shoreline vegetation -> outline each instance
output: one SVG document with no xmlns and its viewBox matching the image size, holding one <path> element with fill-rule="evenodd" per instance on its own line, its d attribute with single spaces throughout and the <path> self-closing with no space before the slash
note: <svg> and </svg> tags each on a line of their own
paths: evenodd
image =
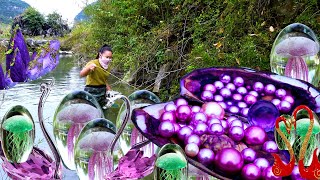
<svg viewBox="0 0 320 180">
<path fill-rule="evenodd" d="M 270 71 L 270 54 L 273 43 L 280 31 L 289 24 L 297 22 L 302 23 L 310 27 L 320 37 L 320 1 L 315 0 L 305 1 L 292 0 L 288 1 L 268 0 L 255 0 L 251 1 L 241 0 L 218 0 L 213 2 L 206 0 L 187 1 L 183 0 L 167 0 L 143 2 L 138 0 L 106 1 L 99 1 L 89 5 L 83 10 L 87 17 L 85 21 L 78 22 L 72 27 L 71 32 L 59 37 L 62 51 L 72 51 L 82 64 L 95 57 L 97 49 L 104 44 L 108 44 L 113 47 L 114 55 L 112 72 L 118 73 L 122 80 L 139 89 L 147 89 L 153 91 L 164 101 L 171 99 L 179 95 L 179 81 L 182 76 L 195 69 L 216 66 L 239 67 L 247 67 L 257 70 Z M 44 36 L 36 36 L 35 39 L 40 38 Z"/>
</svg>

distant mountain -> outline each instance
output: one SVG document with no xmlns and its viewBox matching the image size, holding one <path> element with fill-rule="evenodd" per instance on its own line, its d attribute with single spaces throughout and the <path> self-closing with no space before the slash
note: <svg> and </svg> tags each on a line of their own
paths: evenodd
<svg viewBox="0 0 320 180">
<path fill-rule="evenodd" d="M 83 9 L 79 14 L 78 13 L 74 19 L 75 22 L 80 22 L 88 19 L 88 18 L 85 14 Z"/>
<path fill-rule="evenodd" d="M 19 15 L 25 11 L 25 9 L 29 7 L 30 5 L 27 3 L 21 0 L 0 0 L 0 23 L 4 23 L 7 24 L 11 23 L 14 17 L 18 15 Z"/>
</svg>

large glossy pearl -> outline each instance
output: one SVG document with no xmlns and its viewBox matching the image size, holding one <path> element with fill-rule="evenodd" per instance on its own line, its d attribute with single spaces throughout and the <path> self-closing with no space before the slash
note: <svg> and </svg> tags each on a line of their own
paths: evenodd
<svg viewBox="0 0 320 180">
<path fill-rule="evenodd" d="M 168 112 L 165 112 L 161 115 L 160 120 L 162 121 L 166 121 L 175 122 L 176 121 L 175 112 L 173 112 L 169 111 L 170 112 L 166 111 Z"/>
<path fill-rule="evenodd" d="M 228 98 L 232 95 L 231 91 L 227 88 L 222 88 L 220 91 L 220 95 L 225 98 Z"/>
<path fill-rule="evenodd" d="M 193 131 L 194 133 L 200 136 L 206 133 L 207 133 L 208 129 L 208 127 L 205 123 L 199 122 L 201 123 L 198 123 Z"/>
<path fill-rule="evenodd" d="M 176 111 L 176 119 L 177 117 L 179 121 L 184 122 L 190 119 L 192 114 L 191 109 L 188 105 L 182 105 L 178 107 Z"/>
<path fill-rule="evenodd" d="M 278 147 L 276 143 L 277 142 L 271 141 L 266 141 L 263 145 L 263 149 L 265 152 L 272 153 L 277 153 L 278 151 Z"/>
<path fill-rule="evenodd" d="M 230 106 L 229 108 L 229 112 L 233 114 L 238 114 L 240 110 L 239 109 L 237 106 Z"/>
<path fill-rule="evenodd" d="M 210 127 L 209 132 L 210 134 L 215 135 L 222 135 L 224 133 L 224 129 L 222 125 L 220 124 L 212 124 Z"/>
<path fill-rule="evenodd" d="M 283 100 L 283 102 L 282 100 L 279 106 L 279 110 L 284 113 L 288 113 L 291 109 L 292 108 L 291 104 L 287 101 Z"/>
<path fill-rule="evenodd" d="M 225 111 L 224 110 L 218 103 L 214 102 L 207 102 L 209 103 L 205 103 L 202 105 L 201 112 L 205 113 L 207 116 L 207 118 L 214 118 L 223 119 L 224 115 L 225 115 Z"/>
<path fill-rule="evenodd" d="M 235 127 L 233 126 L 243 127 L 243 122 L 241 120 L 237 119 L 238 120 L 233 120 L 229 125 L 229 127 Z"/>
<path fill-rule="evenodd" d="M 178 98 L 175 102 L 175 104 L 177 107 L 183 105 L 188 105 L 188 102 L 184 99 L 182 98 Z"/>
<path fill-rule="evenodd" d="M 250 91 L 248 94 L 255 96 L 257 98 L 259 96 L 258 92 L 254 91 Z"/>
<path fill-rule="evenodd" d="M 292 96 L 288 96 L 288 95 L 284 97 L 283 96 L 282 101 L 286 101 L 290 103 L 292 106 L 294 104 L 294 100 Z"/>
<path fill-rule="evenodd" d="M 215 159 L 215 166 L 220 170 L 231 175 L 235 174 L 241 171 L 241 170 L 243 166 L 244 162 L 242 158 L 241 153 L 237 150 L 233 148 L 225 148 L 217 152 Z"/>
<path fill-rule="evenodd" d="M 201 143 L 200 138 L 198 135 L 194 134 L 191 135 L 186 138 L 185 144 L 195 143 L 198 147 L 199 147 Z"/>
<path fill-rule="evenodd" d="M 276 89 L 276 87 L 272 84 L 268 84 L 267 86 L 266 84 L 264 91 L 266 94 L 267 95 L 273 95 L 275 93 Z"/>
<path fill-rule="evenodd" d="M 229 82 L 226 86 L 226 88 L 228 88 L 231 92 L 236 90 L 236 86 L 234 84 L 230 83 Z"/>
<path fill-rule="evenodd" d="M 242 116 L 247 117 L 248 116 L 249 108 L 243 108 L 241 111 L 241 115 L 244 115 Z"/>
<path fill-rule="evenodd" d="M 269 163 L 267 159 L 263 158 L 257 158 L 254 162 L 254 164 L 258 166 L 260 169 L 260 170 L 264 171 L 268 166 L 269 168 Z"/>
<path fill-rule="evenodd" d="M 213 99 L 213 93 L 210 91 L 203 91 L 201 94 L 201 99 L 204 101 L 212 101 Z"/>
<path fill-rule="evenodd" d="M 219 90 L 223 88 L 224 86 L 224 84 L 220 81 L 215 81 L 213 85 L 215 86 L 217 90 Z"/>
<path fill-rule="evenodd" d="M 174 133 L 175 131 L 173 123 L 172 123 L 169 121 L 163 121 L 165 122 L 161 122 L 158 128 L 160 135 L 164 137 L 171 137 Z"/>
<path fill-rule="evenodd" d="M 255 82 L 253 86 L 253 90 L 254 90 L 258 92 L 262 92 L 264 89 L 264 85 L 260 82 Z"/>
<path fill-rule="evenodd" d="M 229 83 L 231 81 L 231 77 L 229 75 L 223 74 L 220 76 L 220 81 L 225 84 Z"/>
<path fill-rule="evenodd" d="M 271 102 L 279 109 L 280 109 L 280 105 L 281 101 L 278 99 L 273 99 Z"/>
<path fill-rule="evenodd" d="M 168 104 L 164 107 L 164 109 L 165 111 L 170 112 L 175 112 L 177 108 L 175 104 L 171 103 L 170 103 Z"/>
<path fill-rule="evenodd" d="M 239 108 L 242 108 L 240 109 L 245 108 L 247 107 L 247 104 L 244 102 L 238 102 L 238 104 L 237 104 Z"/>
<path fill-rule="evenodd" d="M 195 113 L 192 117 L 192 122 L 193 120 L 196 124 L 200 122 L 206 123 L 207 122 L 207 118 L 206 114 L 205 114 L 202 112 L 197 112 L 199 113 Z"/>
<path fill-rule="evenodd" d="M 249 95 L 247 95 L 244 97 L 244 101 L 249 105 L 251 105 L 257 102 L 257 98 L 255 96 L 251 95 L 247 94 Z"/>
<path fill-rule="evenodd" d="M 223 100 L 223 96 L 219 95 L 215 95 L 214 97 L 214 101 L 217 102 L 223 102 L 224 98 Z"/>
<path fill-rule="evenodd" d="M 204 87 L 203 91 L 210 91 L 213 95 L 216 91 L 216 87 L 212 84 L 206 84 Z"/>
<path fill-rule="evenodd" d="M 242 95 L 248 94 L 247 93 L 247 89 L 244 87 L 238 87 L 237 92 Z"/>
<path fill-rule="evenodd" d="M 275 93 L 276 97 L 279 97 L 277 98 L 281 99 L 286 96 L 287 93 L 286 90 L 282 89 L 278 89 L 278 91 L 277 89 Z"/>
<path fill-rule="evenodd" d="M 192 130 L 190 127 L 186 126 L 183 127 L 179 130 L 178 135 L 177 133 L 179 139 L 184 141 L 186 138 L 187 137 L 191 135 L 193 131 Z"/>
<path fill-rule="evenodd" d="M 193 106 L 191 109 L 193 113 L 201 112 L 200 111 L 201 107 L 199 106 Z"/>
<path fill-rule="evenodd" d="M 262 174 L 259 168 L 254 164 L 250 163 L 251 164 L 246 164 L 242 169 L 241 174 L 242 178 L 248 180 L 257 180 L 261 178 L 261 174 Z"/>
<path fill-rule="evenodd" d="M 241 77 L 236 77 L 233 82 L 234 82 L 234 85 L 238 87 L 245 85 L 244 84 L 244 79 Z"/>
<path fill-rule="evenodd" d="M 234 101 L 241 101 L 243 97 L 242 96 L 241 94 L 233 94 L 232 97 Z"/>
<path fill-rule="evenodd" d="M 185 148 L 185 151 L 186 155 L 190 157 L 194 157 L 198 155 L 199 151 L 199 147 L 196 145 L 198 144 L 192 143 L 188 144 L 187 144 Z"/>
<path fill-rule="evenodd" d="M 251 148 L 247 148 L 243 150 L 242 151 L 241 153 L 243 158 L 246 164 L 247 163 L 253 162 L 255 161 L 257 157 L 257 153 Z"/>
<path fill-rule="evenodd" d="M 261 145 L 266 141 L 267 137 L 267 135 L 265 131 L 261 127 L 257 126 L 249 126 L 245 131 L 244 141 L 249 145 Z"/>
<path fill-rule="evenodd" d="M 206 166 L 207 166 L 213 163 L 214 161 L 214 153 L 211 149 L 205 148 L 204 148 L 200 150 L 197 157 L 200 163 Z"/>
<path fill-rule="evenodd" d="M 232 140 L 237 141 L 241 141 L 243 139 L 244 135 L 244 131 L 242 127 L 236 126 L 234 126 L 230 128 L 229 131 L 229 136 Z"/>
</svg>

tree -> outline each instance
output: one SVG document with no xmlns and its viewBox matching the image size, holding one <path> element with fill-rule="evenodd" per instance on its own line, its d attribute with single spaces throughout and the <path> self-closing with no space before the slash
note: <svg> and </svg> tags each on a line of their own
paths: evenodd
<svg viewBox="0 0 320 180">
<path fill-rule="evenodd" d="M 46 35 L 48 35 L 53 36 L 51 35 L 58 36 L 62 36 L 66 33 L 70 31 L 69 30 L 67 23 L 63 20 L 61 15 L 56 12 L 54 12 L 52 13 L 47 15 L 47 17 L 44 29 L 46 31 Z"/>
<path fill-rule="evenodd" d="M 41 35 L 43 32 L 43 27 L 45 23 L 45 19 L 43 15 L 38 11 L 35 9 L 31 7 L 30 7 L 26 9 L 26 10 L 22 15 L 22 19 L 21 17 L 23 27 L 21 27 L 25 32 L 27 34 L 34 36 Z"/>
</svg>

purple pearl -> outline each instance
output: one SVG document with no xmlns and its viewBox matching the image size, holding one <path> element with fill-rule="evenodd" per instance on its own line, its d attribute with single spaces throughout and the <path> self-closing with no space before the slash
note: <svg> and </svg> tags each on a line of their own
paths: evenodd
<svg viewBox="0 0 320 180">
<path fill-rule="evenodd" d="M 191 109 L 193 113 L 195 113 L 200 112 L 201 108 L 200 106 L 193 106 Z"/>
<path fill-rule="evenodd" d="M 168 121 L 163 121 L 165 122 L 161 122 L 158 128 L 159 132 L 162 137 L 171 137 L 174 133 L 175 131 L 173 123 L 172 123 Z"/>
<path fill-rule="evenodd" d="M 174 112 L 168 111 L 170 112 L 165 112 L 161 115 L 160 120 L 162 121 L 166 121 L 175 122 L 176 120 L 175 112 Z"/>
<path fill-rule="evenodd" d="M 181 140 L 185 140 L 186 138 L 187 137 L 191 135 L 192 133 L 192 129 L 190 127 L 186 126 L 185 126 L 181 128 L 178 133 L 178 138 Z"/>
<path fill-rule="evenodd" d="M 267 159 L 263 158 L 257 158 L 254 162 L 255 166 L 256 164 L 263 172 L 268 166 L 269 168 L 269 163 Z"/>
<path fill-rule="evenodd" d="M 192 112 L 191 113 L 191 108 L 187 105 L 182 105 L 178 107 L 176 111 L 176 119 L 177 117 L 180 121 L 184 122 L 190 119 Z"/>
<path fill-rule="evenodd" d="M 214 101 L 217 102 L 222 102 L 223 101 L 223 97 L 220 95 L 215 95 L 214 97 Z"/>
<path fill-rule="evenodd" d="M 264 179 L 265 180 L 282 180 L 282 178 L 283 177 L 274 175 L 273 171 L 272 170 L 272 166 L 268 166 L 270 167 L 264 168 L 266 169 L 262 171 L 262 176 Z"/>
<path fill-rule="evenodd" d="M 212 84 L 207 84 L 205 85 L 203 90 L 206 91 L 210 91 L 213 95 L 216 91 L 216 87 Z"/>
<path fill-rule="evenodd" d="M 244 79 L 241 77 L 236 77 L 233 82 L 234 82 L 234 85 L 238 87 L 245 85 L 244 84 Z"/>
<path fill-rule="evenodd" d="M 236 106 L 230 106 L 229 108 L 229 112 L 233 114 L 238 114 L 239 112 L 239 108 Z"/>
<path fill-rule="evenodd" d="M 207 166 L 213 163 L 214 161 L 214 153 L 211 149 L 205 148 L 204 148 L 200 150 L 197 156 L 198 159 L 200 163 L 206 166 Z"/>
<path fill-rule="evenodd" d="M 194 134 L 190 135 L 190 136 L 186 138 L 186 140 L 185 144 L 189 144 L 193 143 L 197 145 L 199 147 L 201 143 L 200 138 L 198 135 Z"/>
<path fill-rule="evenodd" d="M 229 83 L 226 85 L 226 89 L 227 88 L 231 91 L 235 91 L 236 89 L 235 85 L 231 83 Z"/>
<path fill-rule="evenodd" d="M 241 111 L 241 115 L 244 115 L 242 116 L 247 117 L 248 116 L 249 108 L 243 108 Z"/>
<path fill-rule="evenodd" d="M 220 120 L 216 118 L 213 118 L 207 121 L 208 126 L 211 126 L 213 124 L 221 124 L 222 119 L 220 122 Z"/>
<path fill-rule="evenodd" d="M 271 101 L 279 110 L 280 106 L 281 101 L 278 99 L 274 99 Z"/>
<path fill-rule="evenodd" d="M 228 88 L 222 88 L 220 91 L 220 95 L 224 97 L 225 98 L 226 98 L 230 97 L 232 93 L 231 92 Z"/>
<path fill-rule="evenodd" d="M 233 100 L 237 101 L 241 101 L 242 99 L 242 95 L 240 94 L 233 94 L 233 97 L 232 95 Z"/>
<path fill-rule="evenodd" d="M 292 108 L 291 104 L 287 101 L 283 100 L 283 102 L 282 100 L 279 106 L 279 110 L 284 113 L 288 113 L 291 109 Z"/>
<path fill-rule="evenodd" d="M 228 117 L 226 121 L 227 121 L 227 122 L 229 125 L 232 121 L 237 120 L 238 120 L 238 118 L 234 116 L 229 116 L 231 117 Z"/>
<path fill-rule="evenodd" d="M 227 101 L 226 104 L 228 106 L 232 106 L 234 103 L 231 101 Z"/>
<path fill-rule="evenodd" d="M 243 179 L 250 180 L 257 180 L 261 179 L 262 172 L 260 170 L 255 164 L 249 163 L 251 164 L 248 164 L 244 165 L 244 166 L 241 171 L 241 175 Z"/>
<path fill-rule="evenodd" d="M 188 103 L 185 99 L 181 98 L 180 98 L 175 101 L 175 105 L 178 107 L 182 105 L 188 105 Z"/>
<path fill-rule="evenodd" d="M 175 112 L 177 108 L 175 104 L 171 103 L 170 103 L 168 104 L 164 107 L 164 109 L 165 111 L 170 112 Z"/>
<path fill-rule="evenodd" d="M 290 103 L 292 106 L 294 104 L 294 100 L 292 96 L 288 95 L 284 97 L 283 96 L 282 101 L 286 101 Z"/>
<path fill-rule="evenodd" d="M 238 107 L 242 109 L 242 108 L 246 108 L 247 106 L 248 105 L 244 102 L 238 102 Z"/>
<path fill-rule="evenodd" d="M 279 97 L 277 98 L 281 99 L 286 96 L 287 93 L 286 90 L 282 89 L 278 89 L 278 91 L 277 89 L 275 93 L 276 97 Z"/>
<path fill-rule="evenodd" d="M 236 126 L 234 126 L 230 128 L 229 131 L 229 136 L 232 140 L 237 141 L 241 141 L 244 137 L 244 131 L 242 127 Z"/>
<path fill-rule="evenodd" d="M 251 148 L 245 148 L 247 149 L 243 149 L 241 153 L 243 158 L 246 163 L 249 163 L 254 161 L 254 159 L 255 161 L 257 157 L 257 153 Z"/>
<path fill-rule="evenodd" d="M 254 91 L 250 91 L 248 94 L 255 96 L 257 98 L 259 96 L 258 92 Z"/>
<path fill-rule="evenodd" d="M 213 93 L 210 91 L 203 91 L 201 94 L 201 99 L 204 101 L 212 101 L 213 99 Z"/>
<path fill-rule="evenodd" d="M 220 81 L 225 84 L 229 83 L 231 81 L 231 77 L 229 75 L 223 74 L 220 76 Z"/>
<path fill-rule="evenodd" d="M 229 127 L 236 127 L 236 126 L 244 128 L 243 127 L 243 122 L 240 120 L 233 120 L 229 125 Z"/>
<path fill-rule="evenodd" d="M 222 102 L 218 102 L 219 105 L 224 109 L 228 108 L 227 107 L 226 103 Z"/>
<path fill-rule="evenodd" d="M 263 145 L 263 150 L 268 153 L 277 153 L 278 151 L 278 147 L 276 143 L 277 142 L 271 141 L 266 141 Z"/>
<path fill-rule="evenodd" d="M 221 124 L 224 129 L 225 132 L 229 127 L 227 121 L 223 120 L 221 120 Z"/>
<path fill-rule="evenodd" d="M 210 127 L 209 132 L 210 134 L 215 135 L 222 135 L 224 133 L 224 129 L 221 124 L 212 124 Z"/>
<path fill-rule="evenodd" d="M 247 93 L 247 89 L 244 87 L 239 87 L 237 90 L 238 93 L 242 95 L 248 94 Z"/>
<path fill-rule="evenodd" d="M 271 95 L 275 93 L 276 89 L 276 88 L 273 84 L 269 84 L 265 86 L 265 92 L 267 95 Z"/>
<path fill-rule="evenodd" d="M 264 89 L 264 85 L 260 82 L 255 82 L 253 86 L 253 89 L 258 92 L 262 92 Z"/>
<path fill-rule="evenodd" d="M 206 133 L 207 133 L 208 127 L 205 123 L 199 122 L 201 123 L 198 123 L 193 131 L 194 133 L 200 136 Z"/>
<path fill-rule="evenodd" d="M 292 180 L 304 180 L 304 178 L 302 178 L 300 172 L 299 171 L 299 167 L 297 166 L 295 166 L 292 172 L 290 177 L 291 177 Z"/>
<path fill-rule="evenodd" d="M 191 144 L 187 144 L 185 148 L 185 152 L 187 156 L 192 157 L 198 156 L 197 155 L 199 152 L 199 148 L 196 144 L 192 143 Z"/>
<path fill-rule="evenodd" d="M 217 88 L 216 89 L 220 90 L 221 89 L 225 86 L 224 85 L 221 81 L 215 81 L 213 85 Z"/>
<path fill-rule="evenodd" d="M 249 105 L 251 105 L 257 102 L 257 98 L 255 96 L 248 94 L 250 95 L 246 95 L 244 98 L 244 101 Z"/>
<path fill-rule="evenodd" d="M 204 113 L 200 112 L 196 113 L 192 116 L 192 121 L 195 121 L 196 123 L 201 122 L 206 123 L 207 121 L 207 117 Z"/>
</svg>

